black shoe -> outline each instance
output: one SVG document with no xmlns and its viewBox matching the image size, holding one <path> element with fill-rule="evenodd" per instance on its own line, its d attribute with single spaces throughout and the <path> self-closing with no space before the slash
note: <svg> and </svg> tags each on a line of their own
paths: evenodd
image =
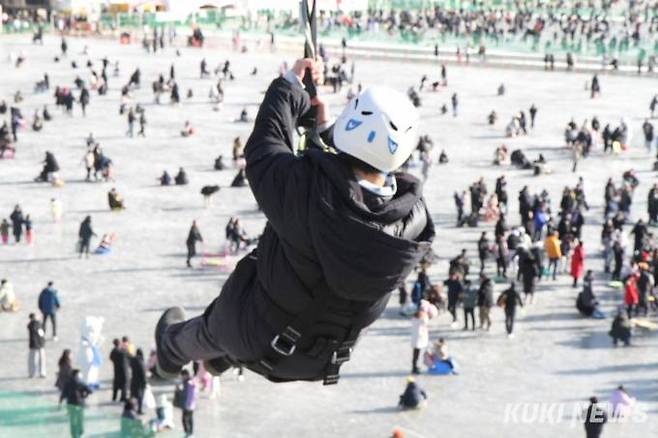
<svg viewBox="0 0 658 438">
<path fill-rule="evenodd" d="M 167 328 L 173 324 L 185 321 L 185 314 L 183 309 L 179 307 L 173 307 L 166 310 L 161 317 L 156 325 L 155 334 L 157 361 L 156 367 L 158 375 L 165 379 L 176 379 L 180 374 L 182 367 L 170 363 L 162 354 L 161 341 L 162 335 L 166 332 Z"/>
<path fill-rule="evenodd" d="M 414 367 L 412 370 L 412 374 L 417 375 L 421 374 L 421 372 L 419 368 L 418 367 Z"/>
</svg>

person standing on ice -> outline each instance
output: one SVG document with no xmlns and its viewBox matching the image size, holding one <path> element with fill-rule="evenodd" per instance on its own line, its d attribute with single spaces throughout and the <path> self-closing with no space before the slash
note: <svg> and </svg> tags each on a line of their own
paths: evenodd
<svg viewBox="0 0 658 438">
<path fill-rule="evenodd" d="M 45 334 L 47 320 L 50 319 L 53 333 L 53 340 L 57 342 L 57 331 L 56 316 L 57 312 L 61 306 L 58 295 L 58 291 L 54 287 L 54 283 L 50 280 L 45 288 L 41 291 L 38 298 L 38 306 L 43 316 L 42 325 Z"/>
<path fill-rule="evenodd" d="M 191 228 L 190 228 L 186 242 L 187 250 L 187 259 L 186 263 L 187 267 L 191 267 L 191 260 L 196 254 L 196 242 L 203 242 L 203 239 L 195 221 L 193 221 Z"/>
<path fill-rule="evenodd" d="M 583 276 L 584 272 L 585 253 L 584 246 L 581 240 L 577 245 L 572 256 L 571 263 L 571 275 L 573 279 L 573 286 L 574 288 L 578 286 L 578 280 Z"/>
<path fill-rule="evenodd" d="M 23 231 L 24 216 L 21 207 L 17 204 L 10 216 L 10 219 L 12 224 L 11 226 L 15 240 L 16 244 L 20 243 L 21 238 Z"/>
<path fill-rule="evenodd" d="M 182 375 L 182 385 L 184 397 L 183 403 L 181 407 L 182 411 L 182 421 L 185 437 L 189 437 L 193 436 L 194 428 L 194 421 L 193 417 L 198 398 L 198 387 L 196 381 L 190 374 L 188 370 L 183 370 Z"/>
<path fill-rule="evenodd" d="M 84 86 L 83 86 L 81 90 L 79 98 L 79 102 L 81 105 L 83 116 L 86 116 L 86 107 L 89 105 L 90 101 L 90 94 L 88 89 Z"/>
<path fill-rule="evenodd" d="M 79 240 L 78 245 L 79 259 L 84 255 L 89 259 L 90 242 L 91 238 L 97 234 L 93 230 L 91 223 L 91 216 L 87 215 L 81 224 L 79 228 Z"/>
<path fill-rule="evenodd" d="M 133 108 L 131 107 L 128 112 L 127 116 L 128 128 L 126 135 L 130 137 L 134 137 L 134 126 L 136 119 L 136 117 Z"/>
<path fill-rule="evenodd" d="M 322 67 L 308 58 L 296 62 L 292 70 L 272 82 L 259 109 L 252 134 L 245 148 L 246 170 L 251 189 L 268 222 L 255 250 L 240 261 L 219 295 L 201 316 L 187 320 L 181 307 L 170 308 L 162 315 L 155 330 L 159 375 L 174 378 L 190 360 L 205 360 L 205 368 L 215 376 L 235 365 L 242 365 L 275 382 L 303 380 L 337 384 L 340 366 L 347 361 L 362 329 L 373 323 L 383 312 L 393 291 L 399 287 L 430 248 L 434 235 L 434 227 L 423 198 L 421 181 L 409 174 L 396 172 L 414 151 L 417 141 L 418 113 L 404 94 L 381 86 L 365 89 L 350 102 L 332 127 L 326 103 L 316 97 L 311 100 L 302 82 L 309 68 L 316 83 L 321 79 Z M 297 126 L 306 124 L 314 108 L 316 129 L 339 152 L 332 155 L 312 146 L 300 157 L 293 152 L 293 137 Z"/>
<path fill-rule="evenodd" d="M 498 305 L 504 308 L 505 314 L 506 331 L 509 338 L 513 338 L 513 329 L 517 305 L 523 307 L 523 302 L 520 295 L 516 290 L 516 283 L 512 282 L 509 288 L 502 292 L 497 301 Z"/>
<path fill-rule="evenodd" d="M 137 135 L 139 136 L 146 137 L 145 132 L 145 127 L 147 123 L 145 116 L 145 112 L 141 110 L 139 118 L 139 124 L 140 128 Z"/>
<path fill-rule="evenodd" d="M 130 372 L 129 357 L 127 352 L 121 348 L 119 338 L 113 340 L 113 348 L 109 356 L 109 358 L 113 365 L 112 401 L 115 402 L 118 396 L 120 402 L 124 402 L 128 399 L 126 397 Z"/>
<path fill-rule="evenodd" d="M 26 237 L 26 241 L 28 245 L 32 245 L 34 240 L 34 235 L 33 224 L 30 216 L 29 214 L 25 216 L 24 222 Z"/>
<path fill-rule="evenodd" d="M 28 370 L 29 377 L 32 378 L 37 375 L 42 378 L 46 377 L 45 334 L 44 329 L 34 313 L 29 313 L 29 322 L 27 326 L 29 337 L 29 347 Z"/>
<path fill-rule="evenodd" d="M 420 370 L 418 367 L 418 361 L 421 351 L 427 348 L 429 344 L 429 320 L 437 316 L 438 312 L 435 306 L 432 305 L 425 301 L 416 312 L 411 320 L 412 324 L 411 334 L 412 354 L 412 374 L 420 374 Z"/>
<path fill-rule="evenodd" d="M 130 387 L 130 398 L 137 400 L 137 412 L 139 415 L 143 415 L 143 403 L 147 382 L 146 371 L 143 353 L 141 349 L 138 348 L 134 356 L 130 357 L 129 364 L 131 372 Z"/>
<path fill-rule="evenodd" d="M 598 405 L 599 402 L 597 397 L 590 397 L 590 404 L 585 413 L 585 417 L 584 426 L 586 434 L 586 438 L 600 438 L 603 430 L 604 424 L 608 421 L 606 410 L 599 406 Z"/>
<path fill-rule="evenodd" d="M 69 420 L 70 432 L 71 438 L 81 438 L 84 433 L 84 419 L 85 401 L 88 396 L 92 393 L 92 389 L 86 384 L 82 380 L 80 376 L 80 370 L 74 369 L 65 387 L 60 396 L 59 403 L 60 406 L 65 399 Z"/>
<path fill-rule="evenodd" d="M 3 218 L 1 223 L 0 224 L 0 236 L 3 245 L 7 245 L 9 241 L 9 230 L 11 226 L 7 220 L 6 218 Z"/>
<path fill-rule="evenodd" d="M 491 326 L 490 310 L 494 305 L 493 284 L 490 278 L 488 278 L 485 273 L 480 273 L 480 285 L 478 291 L 477 302 L 479 310 L 480 329 L 490 330 Z"/>
<path fill-rule="evenodd" d="M 56 198 L 51 198 L 50 204 L 51 214 L 53 221 L 53 222 L 58 223 L 61 221 L 63 212 L 63 206 L 62 201 Z"/>
</svg>

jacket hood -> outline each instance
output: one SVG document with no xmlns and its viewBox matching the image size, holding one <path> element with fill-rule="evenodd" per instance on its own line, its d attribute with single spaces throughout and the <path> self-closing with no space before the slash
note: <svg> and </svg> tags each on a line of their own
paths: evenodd
<svg viewBox="0 0 658 438">
<path fill-rule="evenodd" d="M 308 154 L 315 166 L 315 175 L 310 192 L 309 212 L 311 237 L 327 283 L 336 294 L 346 299 L 369 301 L 379 299 L 399 286 L 428 251 L 435 233 L 433 224 L 425 207 L 420 183 L 413 176 L 397 173 L 398 187 L 396 195 L 388 200 L 367 199 L 369 194 L 364 194 L 349 168 L 336 156 L 314 151 Z M 396 222 L 402 223 L 404 227 L 413 227 L 414 216 L 425 215 L 425 227 L 417 232 L 414 239 L 405 239 L 388 234 L 382 230 L 383 226 Z"/>
<path fill-rule="evenodd" d="M 396 194 L 391 198 L 384 201 L 384 198 L 369 193 L 360 186 L 348 164 L 342 160 L 339 156 L 322 152 L 317 150 L 313 150 L 307 153 L 331 183 L 334 189 L 353 213 L 364 220 L 384 224 L 388 224 L 403 219 L 409 215 L 416 204 L 422 200 L 422 184 L 418 179 L 408 173 L 395 173 L 397 188 Z"/>
</svg>

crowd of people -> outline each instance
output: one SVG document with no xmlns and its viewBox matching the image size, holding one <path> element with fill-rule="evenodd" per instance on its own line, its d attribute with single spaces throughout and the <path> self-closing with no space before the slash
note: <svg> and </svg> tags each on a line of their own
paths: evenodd
<svg viewBox="0 0 658 438">
<path fill-rule="evenodd" d="M 556 54 L 561 53 L 566 70 L 573 70 L 575 63 L 575 55 L 580 54 L 599 57 L 604 68 L 618 69 L 622 60 L 637 67 L 638 72 L 654 72 L 656 67 L 656 31 L 658 23 L 655 18 L 655 5 L 650 2 L 637 2 L 622 5 L 607 1 L 595 1 L 571 4 L 562 2 L 549 3 L 533 2 L 503 6 L 484 4 L 460 9 L 438 6 L 421 9 L 372 9 L 362 14 L 322 14 L 319 27 L 325 32 L 345 35 L 351 38 L 365 38 L 377 36 L 417 43 L 434 44 L 434 55 L 448 51 L 456 54 L 457 60 L 468 62 L 472 54 L 486 60 L 487 48 L 510 47 L 514 50 L 528 50 L 545 53 L 544 62 L 547 69 L 554 69 Z M 296 17 L 290 14 L 275 22 L 275 27 L 286 29 L 296 25 Z"/>
<path fill-rule="evenodd" d="M 579 178 L 577 185 L 564 187 L 559 203 L 553 203 L 544 187 L 525 187 L 517 194 L 518 220 L 512 219 L 512 201 L 504 174 L 497 178 L 492 191 L 483 177 L 454 195 L 458 227 L 487 227 L 472 244 L 479 263 L 472 263 L 468 247 L 450 260 L 447 271 L 438 280 L 432 266 L 438 259 L 430 250 L 417 265 L 411 291 L 404 285 L 399 288 L 400 313 L 409 318 L 412 350 L 411 375 L 422 374 L 420 359 L 430 375 L 460 375 L 458 360 L 449 353 L 446 338 L 431 339 L 432 322 L 446 311 L 453 330 L 493 332 L 494 310 L 499 307 L 504 315 L 506 336 L 513 339 L 521 308 L 543 305 L 536 293 L 544 285 L 567 275 L 574 290 L 574 310 L 584 317 L 605 319 L 606 315 L 597 297 L 595 278 L 604 276 L 610 287 L 623 289 L 623 300 L 616 302 L 610 329 L 611 345 L 630 345 L 635 326 L 658 311 L 655 287 L 658 282 L 658 244 L 648 226 L 658 224 L 658 185 L 652 188 L 648 197 L 648 220 L 630 223 L 633 199 L 640 182 L 632 169 L 624 172 L 618 185 L 610 178 L 604 192 L 605 207 L 601 235 L 605 272 L 593 272 L 587 259 L 595 253 L 595 244 L 584 240 L 583 226 L 591 225 L 584 178 Z M 153 350 L 148 358 L 125 337 L 115 339 L 109 358 L 113 365 L 112 401 L 124 403 L 120 429 L 130 437 L 174 428 L 173 407 L 181 408 L 183 430 L 188 436 L 194 433 L 194 413 L 200 391 L 216 394 L 218 379 L 212 377 L 201 360 L 180 372 L 180 385 L 171 392 L 172 400 L 164 393 L 156 400 L 149 382 L 158 382 L 157 351 Z M 374 15 L 368 25 L 422 26 L 424 21 L 458 34 L 465 25 L 472 32 L 496 34 L 532 32 L 525 28 L 535 21 L 543 26 L 560 23 L 552 18 L 545 23 L 531 13 L 511 15 L 504 31 L 484 15 L 463 16 L 435 11 L 435 17 L 405 18 Z M 60 403 L 66 401 L 72 437 L 83 436 L 85 399 L 97 389 L 85 370 L 75 367 L 70 348 L 64 350 L 58 363 L 57 386 L 61 393 Z M 46 322 L 50 320 L 53 341 L 57 341 L 57 315 L 62 304 L 52 281 L 41 291 L 37 305 L 42 317 L 29 313 L 28 377 L 47 377 L 45 352 Z M 599 135 L 600 124 L 596 117 L 579 128 L 573 120 L 566 126 L 566 146 L 574 151 L 574 173 L 579 159 L 599 147 L 617 152 L 630 147 L 629 129 L 624 120 L 614 130 L 608 123 Z M 91 60 L 89 88 L 77 74 L 72 86 L 62 85 L 56 88 L 55 99 L 65 115 L 73 117 L 74 101 L 79 103 L 84 118 L 91 103 L 91 90 L 98 91 L 98 101 L 111 95 L 106 71 L 111 61 L 103 57 L 101 74 L 96 74 Z M 125 86 L 121 87 L 120 115 L 126 114 L 128 125 L 126 137 L 134 138 L 134 124 L 139 123 L 138 137 L 146 137 L 146 111 L 130 93 L 141 85 L 141 71 L 136 69 Z M 87 180 L 115 182 L 113 163 L 90 133 L 83 161 Z M 10 229 L 17 245 L 24 235 L 27 244 L 34 244 L 33 220 L 17 205 L 9 218 L 0 224 L 2 243 L 9 244 Z M 209 103 L 214 110 L 223 100 L 225 81 L 237 81 L 227 60 L 211 73 L 205 58 L 200 65 L 200 79 L 212 81 Z M 238 216 L 231 217 L 225 228 L 227 253 L 235 254 L 256 244 L 260 238 L 249 238 Z M 433 140 L 425 134 L 414 148 L 415 155 L 401 165 L 404 169 L 421 162 L 421 174 L 426 181 L 433 163 Z M 250 184 L 243 143 L 238 136 L 233 140 L 232 163 L 237 173 L 230 186 L 243 187 Z M 417 408 L 427 404 L 428 394 L 412 376 L 398 402 L 402 408 Z M 173 64 L 166 83 L 162 73 L 153 83 L 156 104 L 160 104 L 160 94 L 169 90 L 172 104 L 183 104 Z M 336 71 L 327 66 L 325 87 L 339 92 L 342 81 L 353 82 L 354 68 L 348 69 L 346 60 L 341 60 Z M 528 107 L 529 121 L 521 110 L 506 129 L 511 135 L 530 135 L 538 110 L 534 104 Z M 48 151 L 37 181 L 61 186 L 60 165 L 52 152 Z M 79 225 L 77 248 L 79 257 L 89 257 L 92 238 L 97 237 L 88 214 Z M 186 238 L 186 266 L 191 267 L 199 245 L 204 242 L 197 221 L 193 221 Z M 21 307 L 9 279 L 0 282 L 0 305 L 3 311 L 17 312 Z M 501 167 L 518 161 L 533 167 L 546 164 L 543 155 L 534 163 L 508 157 L 506 145 L 497 149 L 494 162 Z M 591 33 L 592 39 L 602 36 L 595 26 L 567 19 L 568 36 Z M 173 178 L 166 170 L 157 179 L 162 186 L 190 184 L 190 177 L 182 166 Z M 125 198 L 113 187 L 107 194 L 108 207 L 117 213 L 127 208 Z M 95 253 L 108 254 L 117 235 L 110 232 L 104 234 Z M 648 118 L 643 127 L 647 149 L 653 154 L 654 130 Z M 62 204 L 55 197 L 50 203 L 54 223 L 62 218 Z M 617 404 L 632 405 L 623 387 L 612 396 Z M 422 86 L 407 95 L 413 107 L 421 106 Z M 19 123 L 13 128 L 16 111 L 11 116 L 13 154 L 17 152 Z M 155 34 L 144 47 L 155 53 L 163 36 Z M 453 117 L 459 117 L 459 99 L 455 91 L 450 98 Z M 185 138 L 196 133 L 189 120 L 180 134 Z M 220 154 L 213 166 L 218 172 L 228 169 Z M 437 86 L 447 86 L 446 66 L 442 67 Z M 67 56 L 67 40 L 62 39 L 58 63 Z M 442 149 L 437 165 L 448 164 L 448 155 Z M 592 97 L 601 90 L 598 80 L 591 82 Z M 245 108 L 236 121 L 251 123 Z M 100 367 L 99 350 L 93 347 L 94 362 Z M 627 243 L 629 224 L 634 246 Z M 599 401 L 592 398 L 592 410 Z M 149 409 L 155 415 L 147 421 Z"/>
<path fill-rule="evenodd" d="M 194 434 L 194 413 L 201 394 L 206 394 L 208 398 L 215 398 L 219 392 L 219 379 L 210 375 L 204 368 L 202 362 L 194 363 L 193 373 L 185 369 L 180 380 L 170 395 L 162 391 L 156 401 L 152 386 L 163 384 L 156 371 L 156 357 L 153 351 L 146 359 L 142 349 L 136 347 L 127 336 L 112 340 L 112 348 L 108 357 L 113 369 L 111 396 L 111 402 L 123 404 L 123 411 L 120 420 L 120 436 L 127 438 L 153 436 L 157 433 L 175 430 L 174 408 L 181 409 L 181 424 L 186 437 Z M 71 436 L 75 438 L 82 437 L 85 433 L 85 410 L 87 398 L 99 389 L 99 385 L 89 383 L 82 370 L 77 367 L 70 348 L 64 348 L 57 362 L 57 371 L 55 375 L 55 386 L 59 392 L 59 405 L 65 404 L 68 417 Z M 43 323 L 31 312 L 27 326 L 29 337 L 28 377 L 47 378 L 45 350 L 46 339 L 45 322 L 47 317 L 52 316 L 54 325 L 54 314 L 43 314 Z M 41 294 L 39 301 L 40 309 L 43 301 L 52 300 L 52 305 L 59 309 L 57 293 L 52 287 L 52 281 Z M 100 350 L 95 349 L 93 359 L 95 366 L 99 367 L 103 361 Z M 57 337 L 53 334 L 52 340 L 57 342 Z"/>
</svg>

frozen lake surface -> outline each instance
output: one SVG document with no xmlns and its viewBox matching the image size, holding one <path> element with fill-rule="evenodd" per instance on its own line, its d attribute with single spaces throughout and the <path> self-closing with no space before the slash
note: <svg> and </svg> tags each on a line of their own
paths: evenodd
<svg viewBox="0 0 658 438">
<path fill-rule="evenodd" d="M 282 60 L 293 61 L 289 54 L 264 52 L 240 54 L 222 49 L 183 49 L 181 58 L 170 49 L 147 56 L 138 45 L 122 46 L 113 41 L 69 39 L 69 59 L 56 64 L 52 59 L 59 50 L 59 39 L 48 37 L 44 46 L 31 46 L 29 36 L 0 36 L 0 97 L 8 101 L 19 88 L 26 98 L 20 108 L 27 117 L 47 102 L 55 118 L 40 132 L 20 131 L 16 160 L 0 160 L 0 217 L 8 217 L 16 202 L 34 218 L 35 245 L 0 246 L 0 277 L 10 278 L 23 305 L 19 313 L 0 315 L 0 437 L 67 436 L 68 427 L 64 411 L 56 411 L 57 393 L 53 385 L 57 359 L 63 348 L 71 348 L 77 357 L 82 317 L 92 315 L 105 317 L 103 355 L 108 356 L 112 338 L 127 335 L 147 352 L 153 346 L 152 331 L 162 309 L 182 304 L 191 316 L 200 313 L 219 292 L 228 275 L 216 269 L 185 268 L 185 240 L 192 220 L 198 221 L 207 251 L 217 251 L 224 241 L 224 228 L 230 216 L 239 216 L 250 235 L 259 234 L 265 222 L 248 188 L 228 188 L 236 170 L 213 171 L 213 160 L 221 152 L 229 164 L 233 137 L 247 138 L 251 125 L 232 122 L 245 105 L 253 118 L 268 82 L 277 75 Z M 494 323 L 491 333 L 465 332 L 451 326 L 447 312 L 432 322 L 432 337 L 446 337 L 452 355 L 461 364 L 460 376 L 417 378 L 430 395 L 429 408 L 419 412 L 400 412 L 394 409 L 411 366 L 410 321 L 398 315 L 397 296 L 363 338 L 351 361 L 343 367 L 340 385 L 328 387 L 310 383 L 272 384 L 249 372 L 241 383 L 231 374 L 224 375 L 219 398 L 200 401 L 195 417 L 197 437 L 385 437 L 398 426 L 410 437 L 509 438 L 584 437 L 582 425 L 573 415 L 592 394 L 605 400 L 616 386 L 623 383 L 648 415 L 643 422 L 607 425 L 604 437 L 649 438 L 658 434 L 658 339 L 655 334 L 635 337 L 634 347 L 613 349 L 608 334 L 611 320 L 580 319 L 574 306 L 576 291 L 566 276 L 541 283 L 534 303 L 519 317 L 514 340 L 505 336 L 502 309 L 493 309 Z M 466 247 L 475 261 L 477 239 L 482 229 L 492 231 L 493 223 L 474 229 L 456 229 L 452 195 L 483 176 L 491 193 L 496 177 L 506 173 L 511 204 L 510 224 L 518 224 L 518 192 L 525 184 L 536 194 L 546 187 L 556 210 L 564 185 L 574 186 L 583 175 L 589 204 L 584 231 L 588 267 L 598 272 L 594 288 L 606 311 L 612 311 L 623 297 L 603 279 L 599 244 L 604 184 L 609 176 L 619 183 L 623 171 L 635 167 L 642 182 L 635 195 L 634 218 L 646 217 L 646 194 L 655 180 L 651 156 L 644 150 L 641 128 L 651 97 L 657 90 L 653 79 L 601 76 L 602 97 L 592 101 L 583 86 L 590 77 L 575 74 L 502 70 L 448 66 L 448 88 L 422 94 L 422 130 L 450 155 L 450 164 L 432 167 L 424 192 L 438 231 L 434 249 L 441 259 L 431 270 L 432 281 L 440 282 L 447 276 L 448 260 Z M 572 117 L 579 124 L 595 115 L 603 122 L 615 125 L 624 114 L 633 128 L 632 149 L 620 156 L 604 156 L 598 149 L 571 174 L 570 153 L 563 148 L 563 127 Z M 47 71 L 52 85 L 72 86 L 76 73 L 88 81 L 87 57 L 80 54 L 86 44 L 97 67 L 102 57 L 120 61 L 121 77 L 116 79 L 108 68 L 110 93 L 100 98 L 94 91 L 86 119 L 77 106 L 72 118 L 54 108 L 52 93 L 33 95 L 32 86 Z M 36 309 L 37 295 L 50 279 L 60 291 L 59 342 L 47 341 L 48 379 L 26 379 L 27 314 Z M 440 70 L 429 65 L 356 61 L 357 82 L 388 85 L 404 91 L 426 73 L 435 81 Z M 106 436 L 119 430 L 120 406 L 109 404 L 112 368 L 107 359 L 101 370 L 103 389 L 89 397 L 87 436 Z M 136 66 L 142 70 L 142 86 L 134 98 L 146 108 L 147 138 L 126 138 L 126 117 L 118 114 L 120 88 Z M 79 260 L 74 251 L 79 223 L 90 214 L 97 234 L 115 232 L 118 238 L 113 255 Z M 91 131 L 116 166 L 116 183 L 85 183 L 82 159 L 86 149 L 84 139 Z M 543 152 L 555 173 L 535 178 L 529 172 L 491 166 L 494 149 L 504 142 L 512 149 L 522 148 L 531 160 Z M 199 62 L 204 56 L 211 67 L 230 58 L 237 80 L 225 83 L 226 100 L 222 112 L 213 112 L 207 98 L 212 79 L 199 79 Z M 150 85 L 160 71 L 166 76 L 173 61 L 181 90 L 182 106 L 154 105 Z M 564 404 L 562 421 L 526 423 L 509 408 L 518 403 Z M 503 128 L 513 114 L 534 104 L 539 108 L 536 127 L 527 138 L 504 139 Z M 56 153 L 66 185 L 60 188 L 33 182 L 46 149 Z M 189 172 L 190 186 L 162 188 L 156 180 L 165 168 L 173 175 L 181 165 Z M 113 186 L 126 198 L 127 210 L 116 214 L 108 211 L 106 192 Z M 199 189 L 208 183 L 223 186 L 210 208 L 204 209 Z M 460 97 L 460 116 L 440 115 L 439 109 L 455 91 Z M 63 223 L 51 222 L 49 200 L 54 196 L 64 203 Z M 28 62 L 18 70 L 8 63 L 9 52 L 25 51 Z M 178 134 L 186 120 L 191 121 L 198 134 L 184 139 Z M 329 96 L 335 113 L 341 111 L 347 89 L 339 96 Z M 494 108 L 501 118 L 494 128 L 486 124 L 486 115 Z M 496 96 L 498 84 L 506 83 L 506 96 Z M 188 87 L 195 91 L 192 99 L 184 98 Z M 71 69 L 71 59 L 78 59 L 79 69 Z M 258 75 L 249 74 L 258 65 Z M 172 388 L 155 387 L 156 392 Z"/>
</svg>

